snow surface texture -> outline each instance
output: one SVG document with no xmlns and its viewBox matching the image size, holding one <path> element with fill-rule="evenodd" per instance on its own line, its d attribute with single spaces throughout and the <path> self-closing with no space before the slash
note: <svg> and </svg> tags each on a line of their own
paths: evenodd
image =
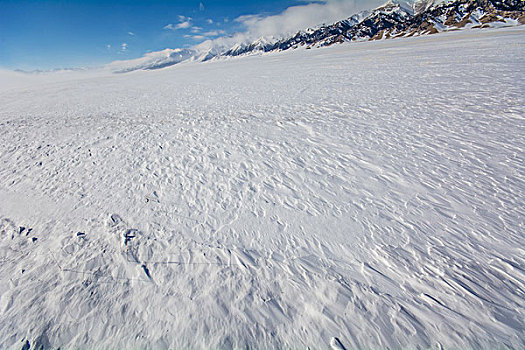
<svg viewBox="0 0 525 350">
<path fill-rule="evenodd" d="M 187 63 L 163 70 L 116 75 L 39 75 L 18 81 L 13 87 L 3 74 L 0 101 L 0 348 L 144 348 L 307 348 L 401 348 L 492 349 L 525 347 L 524 156 L 525 27 L 466 31 L 390 41 L 369 42 L 204 63 Z"/>
</svg>

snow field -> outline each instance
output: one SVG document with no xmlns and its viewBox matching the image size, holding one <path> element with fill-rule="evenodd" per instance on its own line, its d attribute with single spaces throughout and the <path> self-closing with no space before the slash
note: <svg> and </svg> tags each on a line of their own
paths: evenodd
<svg viewBox="0 0 525 350">
<path fill-rule="evenodd" d="M 104 72 L 26 77 L 14 86 L 0 78 L 0 348 L 20 349 L 26 340 L 52 348 L 240 348 L 248 345 L 258 348 L 407 348 L 524 348 L 524 205 L 524 108 L 525 28 L 496 29 L 472 30 L 425 37 L 369 42 L 196 64 L 181 64 L 164 70 L 112 75 Z"/>
</svg>

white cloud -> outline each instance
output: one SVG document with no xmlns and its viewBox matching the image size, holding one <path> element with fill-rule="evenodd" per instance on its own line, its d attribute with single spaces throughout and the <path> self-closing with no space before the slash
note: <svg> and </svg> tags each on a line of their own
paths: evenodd
<svg viewBox="0 0 525 350">
<path fill-rule="evenodd" d="M 197 26 L 193 26 L 191 29 L 192 34 L 193 33 L 196 33 L 202 30 L 202 28 Z"/>
<path fill-rule="evenodd" d="M 246 34 L 253 37 L 270 36 L 278 36 L 291 34 L 299 30 L 327 23 L 332 23 L 350 16 L 358 12 L 376 5 L 379 6 L 385 0 L 348 0 L 346 1 L 327 1 L 324 3 L 315 2 L 304 5 L 290 7 L 278 15 L 268 16 L 254 15 L 242 16 L 235 19 L 235 21 L 241 23 L 247 28 Z"/>
<path fill-rule="evenodd" d="M 201 40 L 207 38 L 203 35 L 184 35 L 185 38 L 190 38 L 196 40 Z"/>
<path fill-rule="evenodd" d="M 169 30 L 186 29 L 190 28 L 192 19 L 191 17 L 187 17 L 182 15 L 178 15 L 179 23 L 175 24 L 171 23 L 165 25 L 163 29 Z M 198 28 L 200 27 L 196 27 L 194 28 Z"/>
<path fill-rule="evenodd" d="M 208 37 L 212 37 L 225 34 L 225 31 L 223 30 L 212 30 L 214 31 L 210 31 L 203 33 L 203 35 Z"/>
<path fill-rule="evenodd" d="M 121 46 L 121 51 L 126 51 L 128 48 L 128 44 L 126 43 L 122 43 Z"/>
<path fill-rule="evenodd" d="M 135 36 L 135 33 L 134 33 L 130 31 L 131 32 L 126 33 L 131 36 Z"/>
<path fill-rule="evenodd" d="M 206 21 L 208 24 L 212 24 L 215 22 L 211 19 L 207 19 Z"/>
<path fill-rule="evenodd" d="M 168 30 L 189 29 L 192 25 L 192 19 L 191 17 L 187 17 L 183 15 L 178 15 L 178 22 L 180 23 L 174 24 L 171 23 L 163 27 L 163 29 Z"/>
<path fill-rule="evenodd" d="M 107 44 L 106 47 L 107 50 L 110 50 L 111 49 L 111 45 L 109 44 Z"/>
<path fill-rule="evenodd" d="M 205 41 L 194 48 L 198 50 L 220 49 L 228 48 L 238 43 L 249 42 L 261 38 L 281 38 L 295 33 L 298 31 L 324 24 L 330 24 L 349 17 L 352 15 L 364 10 L 374 8 L 381 5 L 386 0 L 326 0 L 322 1 L 310 2 L 303 5 L 293 6 L 276 15 L 267 16 L 258 14 L 240 16 L 233 21 L 242 24 L 245 30 L 229 36 L 224 36 Z"/>
<path fill-rule="evenodd" d="M 191 21 L 188 20 L 177 24 L 169 24 L 163 27 L 163 29 L 167 30 L 171 30 L 186 29 L 191 27 Z"/>
<path fill-rule="evenodd" d="M 201 1 L 199 5 L 199 10 L 202 11 L 206 10 L 205 9 L 205 7 L 203 3 Z"/>
<path fill-rule="evenodd" d="M 191 27 L 191 22 L 189 21 L 186 21 L 182 22 L 176 25 L 176 29 L 186 29 Z"/>
</svg>

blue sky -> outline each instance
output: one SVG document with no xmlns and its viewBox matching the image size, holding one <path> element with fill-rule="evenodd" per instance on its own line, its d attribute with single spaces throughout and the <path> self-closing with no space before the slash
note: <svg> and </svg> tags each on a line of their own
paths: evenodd
<svg viewBox="0 0 525 350">
<path fill-rule="evenodd" d="M 349 16 L 356 10 L 375 5 L 377 0 L 332 0 L 312 2 L 301 0 L 205 0 L 201 1 L 187 0 L 131 0 L 109 1 L 93 0 L 89 1 L 63 0 L 18 0 L 14 1 L 0 0 L 0 67 L 10 69 L 20 69 L 24 70 L 98 66 L 116 60 L 122 60 L 140 57 L 148 52 L 171 48 L 191 47 L 206 40 L 238 33 L 249 33 L 253 36 L 275 34 L 285 30 L 292 31 L 306 25 L 314 25 L 321 20 L 328 21 Z"/>
</svg>

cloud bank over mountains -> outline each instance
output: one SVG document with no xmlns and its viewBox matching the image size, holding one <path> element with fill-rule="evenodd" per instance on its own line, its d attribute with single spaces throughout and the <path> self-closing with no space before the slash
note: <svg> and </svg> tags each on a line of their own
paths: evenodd
<svg viewBox="0 0 525 350">
<path fill-rule="evenodd" d="M 262 38 L 281 38 L 306 28 L 313 27 L 326 23 L 331 23 L 346 18 L 355 13 L 381 5 L 385 0 L 328 0 L 324 1 L 309 2 L 302 5 L 293 6 L 276 15 L 265 16 L 259 14 L 240 16 L 233 21 L 241 24 L 245 30 L 226 36 L 222 36 L 212 40 L 208 40 L 193 48 L 197 50 L 224 49 L 236 44 L 249 42 Z"/>
<path fill-rule="evenodd" d="M 306 28 L 313 27 L 326 23 L 331 23 L 346 18 L 355 13 L 381 5 L 385 0 L 326 0 L 322 1 L 307 2 L 303 4 L 290 7 L 277 15 L 263 15 L 259 14 L 245 15 L 234 19 L 243 29 L 227 36 L 225 31 L 220 29 L 199 33 L 201 28 L 194 25 L 193 18 L 179 15 L 177 23 L 168 23 L 163 29 L 171 31 L 177 31 L 183 29 L 189 29 L 193 34 L 186 34 L 185 37 L 190 37 L 196 40 L 205 40 L 200 43 L 186 49 L 166 49 L 161 51 L 148 53 L 142 57 L 134 60 L 130 60 L 130 63 L 161 62 L 167 59 L 177 61 L 186 57 L 190 54 L 195 55 L 208 52 L 217 52 L 229 48 L 234 45 L 245 43 L 262 38 L 274 39 L 284 37 Z M 109 66 L 116 66 L 118 62 L 114 62 Z M 210 18 L 207 23 L 215 23 Z M 119 65 L 124 61 L 118 61 Z"/>
<path fill-rule="evenodd" d="M 290 7 L 278 15 L 269 16 L 251 15 L 238 17 L 235 21 L 244 24 L 247 32 L 239 33 L 250 37 L 249 39 L 256 39 L 260 37 L 288 35 L 305 28 L 319 25 L 325 23 L 331 23 L 340 20 L 360 11 L 378 6 L 382 4 L 385 0 L 359 1 L 352 0 L 348 1 L 333 1 L 317 2 Z"/>
</svg>

